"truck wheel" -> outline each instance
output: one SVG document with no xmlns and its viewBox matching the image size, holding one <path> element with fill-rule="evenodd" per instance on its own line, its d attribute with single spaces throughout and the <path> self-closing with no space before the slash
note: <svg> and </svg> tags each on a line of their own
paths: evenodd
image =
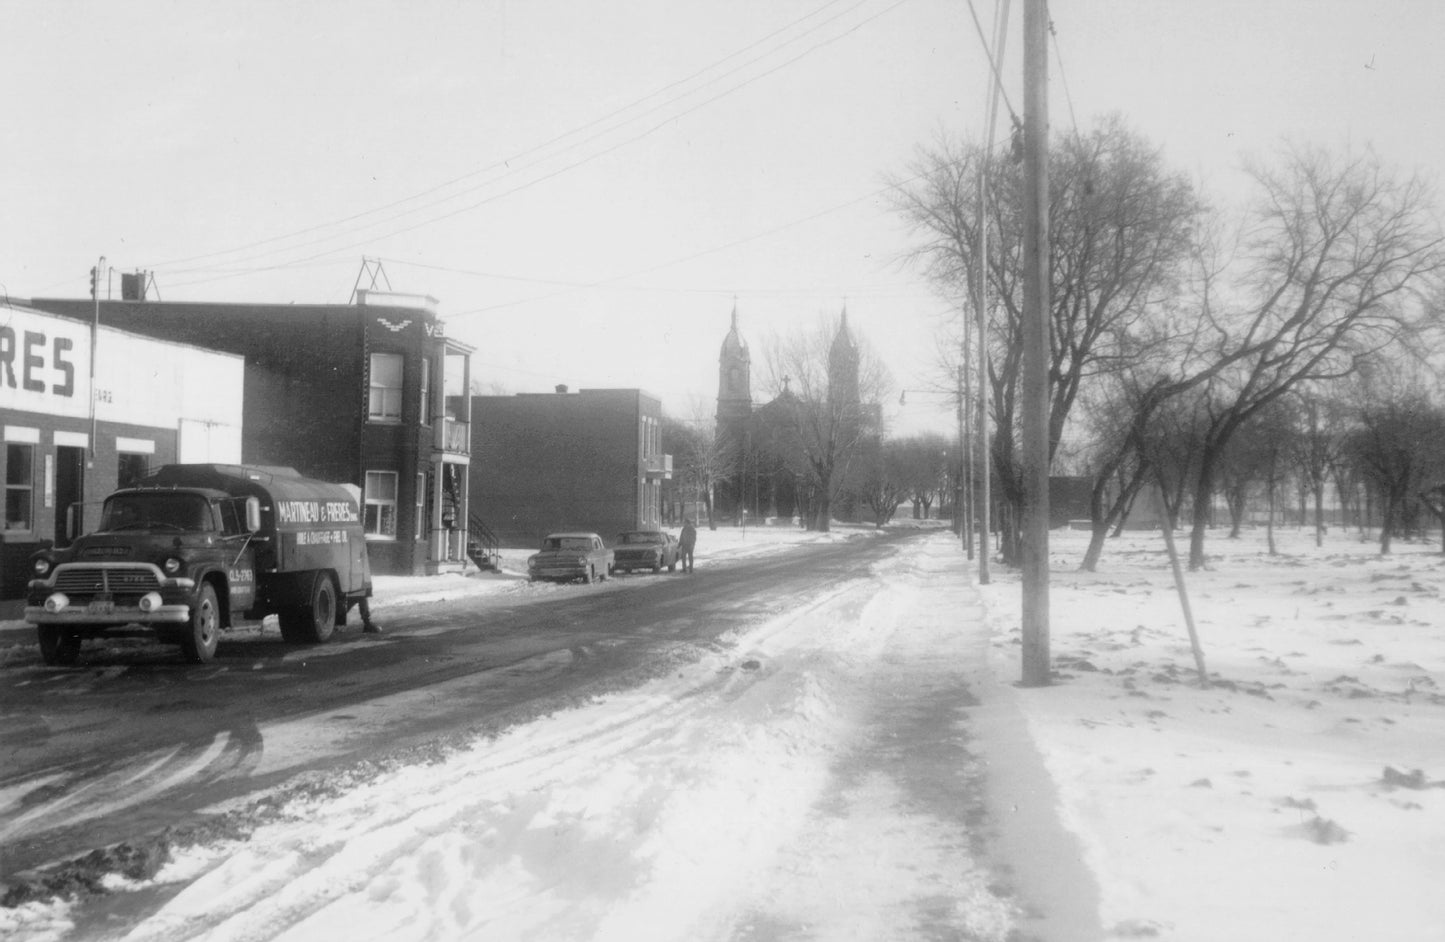
<svg viewBox="0 0 1445 942">
<path fill-rule="evenodd" d="M 323 573 L 316 573 L 309 594 L 309 604 L 296 606 L 280 611 L 279 619 L 283 637 L 288 643 L 321 643 L 326 641 L 334 634 L 336 613 L 336 595 L 330 577 Z"/>
<path fill-rule="evenodd" d="M 81 639 L 78 633 L 58 626 L 50 625 L 38 626 L 38 637 L 41 654 L 45 663 L 54 666 L 71 666 L 77 662 L 81 645 Z"/>
<path fill-rule="evenodd" d="M 188 630 L 182 633 L 180 640 L 182 652 L 188 660 L 198 663 L 205 663 L 213 660 L 219 639 L 220 625 L 219 607 L 214 587 L 209 583 L 203 583 L 199 592 L 197 602 L 192 608 Z"/>
<path fill-rule="evenodd" d="M 661 563 L 655 563 L 652 567 L 652 572 L 655 574 L 659 573 L 661 568 Z"/>
</svg>

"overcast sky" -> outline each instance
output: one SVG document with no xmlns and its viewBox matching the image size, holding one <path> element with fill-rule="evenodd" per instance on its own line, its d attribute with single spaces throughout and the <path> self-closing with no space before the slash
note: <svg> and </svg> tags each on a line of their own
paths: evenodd
<svg viewBox="0 0 1445 942">
<path fill-rule="evenodd" d="M 475 345 L 474 375 L 509 392 L 641 385 L 682 418 L 713 411 L 719 349 L 734 303 L 757 360 L 771 337 L 811 327 L 841 310 L 887 361 L 899 389 L 933 385 L 938 327 L 949 306 L 899 260 L 908 244 L 885 194 L 885 176 L 903 176 L 914 149 L 940 135 L 980 136 L 988 71 L 966 0 L 557 0 L 432 2 L 55 2 L 0 0 L 0 149 L 0 288 L 13 297 L 87 295 L 89 269 L 102 254 L 117 271 L 152 270 L 163 300 L 346 303 L 366 257 L 380 259 L 392 289 L 434 296 L 453 336 Z M 1445 5 L 1431 0 L 1093 1 L 1053 4 L 1050 106 L 1056 132 L 1115 110 L 1213 193 L 1237 194 L 1240 156 L 1267 156 L 1284 139 L 1376 148 L 1391 164 L 1436 176 L 1445 157 Z M 895 417 L 900 429 L 949 424 L 939 397 L 912 393 Z M 1013 106 L 1021 108 L 1018 0 L 1003 68 Z M 986 30 L 996 13 L 990 0 L 973 0 Z"/>
</svg>

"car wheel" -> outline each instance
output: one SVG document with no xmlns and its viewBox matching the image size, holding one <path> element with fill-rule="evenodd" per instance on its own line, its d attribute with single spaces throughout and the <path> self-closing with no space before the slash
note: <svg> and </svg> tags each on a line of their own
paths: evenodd
<svg viewBox="0 0 1445 942">
<path fill-rule="evenodd" d="M 187 660 L 198 663 L 205 663 L 213 660 L 218 645 L 220 628 L 219 605 L 214 587 L 209 583 L 202 583 L 196 603 L 192 608 L 188 630 L 181 634 L 181 649 Z"/>
<path fill-rule="evenodd" d="M 309 592 L 309 603 L 293 606 L 280 612 L 279 619 L 284 639 L 290 643 L 321 643 L 326 641 L 334 634 L 336 614 L 336 595 L 330 577 L 323 573 L 315 573 Z"/>
<path fill-rule="evenodd" d="M 52 625 L 38 626 L 38 638 L 41 655 L 46 665 L 59 666 L 71 666 L 77 662 L 81 645 L 81 638 L 75 631 Z"/>
</svg>

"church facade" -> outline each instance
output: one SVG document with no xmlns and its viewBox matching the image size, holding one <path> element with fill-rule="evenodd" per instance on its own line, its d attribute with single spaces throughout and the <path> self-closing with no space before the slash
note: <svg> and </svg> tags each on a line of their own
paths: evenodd
<svg viewBox="0 0 1445 942">
<path fill-rule="evenodd" d="M 863 412 L 859 402 L 859 348 L 849 328 L 845 308 L 830 347 L 822 401 L 812 401 L 794 392 L 785 376 L 780 394 L 763 404 L 753 402 L 751 352 L 740 329 L 737 310 L 733 309 L 731 327 L 720 348 L 715 437 L 719 461 L 714 483 L 715 512 L 720 520 L 743 524 L 751 522 L 806 523 L 821 511 L 848 520 L 854 503 L 840 486 L 843 479 L 835 475 L 824 492 L 818 469 L 844 443 L 856 441 Z"/>
</svg>

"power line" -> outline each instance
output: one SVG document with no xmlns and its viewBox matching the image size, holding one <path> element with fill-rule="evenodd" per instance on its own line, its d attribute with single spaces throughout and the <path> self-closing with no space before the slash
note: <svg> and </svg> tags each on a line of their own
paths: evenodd
<svg viewBox="0 0 1445 942">
<path fill-rule="evenodd" d="M 1053 41 L 1052 45 L 1055 53 L 1055 57 L 1059 70 L 1060 79 L 1074 132 L 1078 136 L 1078 124 L 1066 76 L 1056 29 L 1053 19 L 1050 17 L 1048 23 L 1049 34 Z"/>
<path fill-rule="evenodd" d="M 994 50 L 984 35 L 973 1 L 968 0 L 968 6 L 974 26 L 985 56 L 990 66 L 997 84 L 997 88 L 1003 99 L 1014 125 L 1018 126 L 1021 122 L 1006 92 L 998 64 L 994 54 Z"/>
<path fill-rule="evenodd" d="M 404 218 L 461 198 L 531 168 L 513 169 L 510 164 L 543 151 L 552 145 L 623 114 L 677 86 L 687 83 L 724 63 L 745 54 L 817 15 L 841 0 L 834 0 L 827 4 L 683 79 L 678 80 L 626 106 L 562 134 L 499 163 L 432 188 L 420 194 L 400 200 L 379 208 L 354 215 L 340 222 L 324 224 L 230 250 L 149 266 L 155 268 L 236 253 L 338 226 L 342 226 L 443 190 L 459 182 L 501 167 L 506 169 L 500 176 L 439 199 L 391 215 L 381 220 L 350 228 L 306 244 L 314 246 L 330 239 L 343 237 L 352 231 L 358 232 Z M 817 42 L 775 67 L 737 83 L 695 105 L 668 117 L 640 133 L 529 181 L 461 207 L 401 228 L 371 236 L 366 240 L 330 249 L 299 259 L 304 262 L 361 247 L 452 218 L 528 188 L 602 157 L 652 134 L 671 123 L 786 67 L 864 26 L 894 9 L 906 0 L 899 1 L 839 34 Z M 656 113 L 732 76 L 797 42 L 804 40 L 866 4 L 870 0 L 859 0 L 846 9 L 808 28 L 799 34 L 692 89 L 670 97 L 636 115 L 613 123 L 590 135 L 547 156 L 539 158 L 537 162 L 561 155 L 597 140 L 650 114 Z M 245 257 L 237 261 L 260 260 L 268 256 L 304 249 L 306 245 L 265 251 Z M 176 274 L 214 270 L 205 268 L 193 268 L 171 273 Z M 204 283 L 204 279 L 185 283 L 190 284 Z M 272 270 L 265 267 L 256 270 Z"/>
<path fill-rule="evenodd" d="M 595 281 L 570 285 L 568 290 L 452 313 L 449 318 L 504 309 L 560 296 L 577 289 L 589 289 L 609 286 L 615 282 L 651 273 L 736 247 L 818 219 L 913 182 L 927 175 L 922 173 L 909 179 L 882 187 L 863 195 L 814 213 L 727 243 L 621 275 Z M 895 7 L 906 0 L 899 0 Z"/>
</svg>

